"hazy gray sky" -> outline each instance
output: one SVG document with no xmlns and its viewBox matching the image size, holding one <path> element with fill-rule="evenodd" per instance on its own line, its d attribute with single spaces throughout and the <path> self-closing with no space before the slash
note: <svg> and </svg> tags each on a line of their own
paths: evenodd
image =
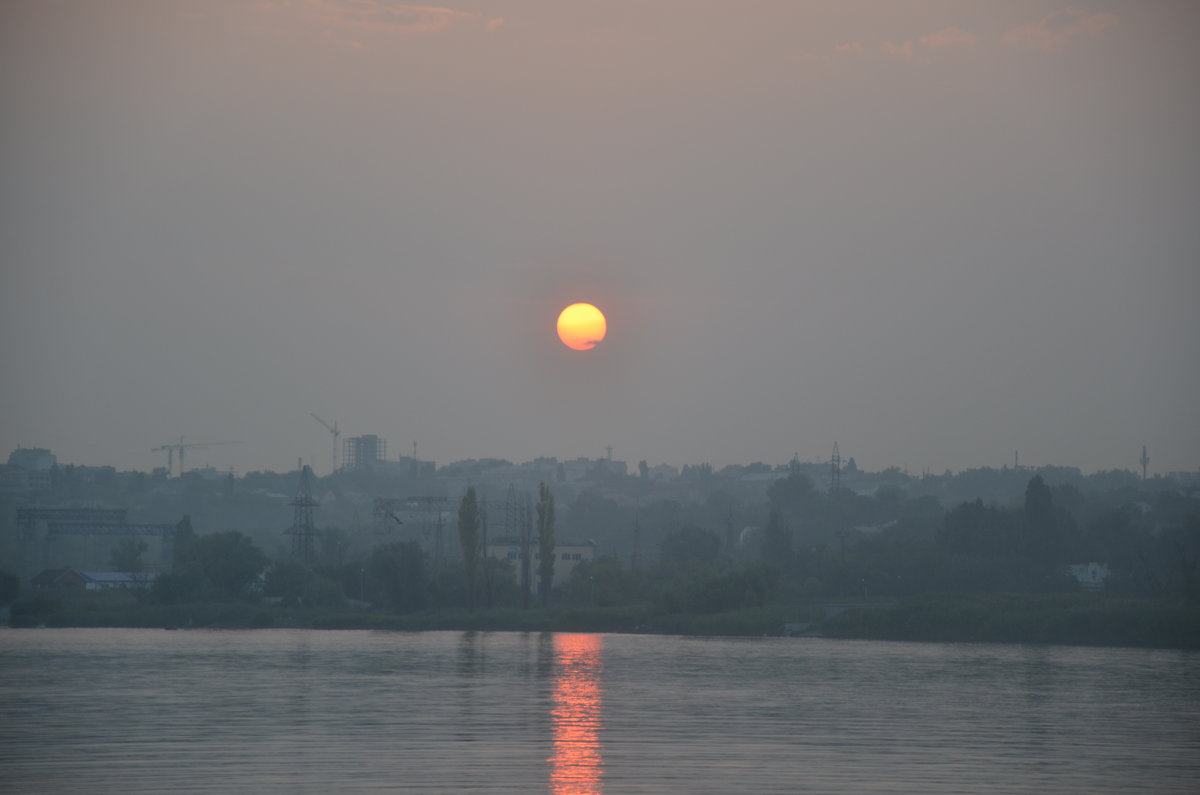
<svg viewBox="0 0 1200 795">
<path fill-rule="evenodd" d="M 329 470 L 329 435 L 308 413 L 388 439 L 392 458 L 418 440 L 422 458 L 601 456 L 674 463 L 820 460 L 835 442 L 863 466 L 942 470 L 1011 462 L 1133 468 L 1145 443 L 1157 471 L 1200 467 L 1200 90 L 1200 5 L 1193 2 L 832 2 L 665 0 L 469 0 L 441 8 L 368 0 L 105 0 L 7 0 L 0 11 L 0 234 L 2 242 L 0 447 L 49 446 L 66 462 L 148 469 L 166 462 L 150 449 L 178 438 L 243 442 L 191 454 L 189 465 L 287 470 L 300 455 Z M 571 301 L 592 301 L 609 316 L 609 338 L 593 352 L 569 352 L 554 335 L 556 313 Z"/>
</svg>

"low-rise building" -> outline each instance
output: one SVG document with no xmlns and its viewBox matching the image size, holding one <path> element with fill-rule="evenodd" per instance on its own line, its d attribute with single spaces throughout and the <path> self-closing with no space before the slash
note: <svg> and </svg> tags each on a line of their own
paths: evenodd
<svg viewBox="0 0 1200 795">
<path fill-rule="evenodd" d="M 46 569 L 33 576 L 31 580 L 32 589 L 41 591 L 54 590 L 86 590 L 87 580 L 82 573 L 76 571 L 69 567 L 55 569 Z"/>
<path fill-rule="evenodd" d="M 33 577 L 31 583 L 35 590 L 97 591 L 119 589 L 135 589 L 147 587 L 152 584 L 157 577 L 156 573 L 142 572 L 79 572 L 70 567 L 55 569 L 45 569 Z"/>
<path fill-rule="evenodd" d="M 1096 562 L 1089 563 L 1071 564 L 1066 567 L 1068 573 L 1078 581 L 1084 590 L 1093 591 L 1103 590 L 1105 582 L 1111 573 L 1108 565 Z"/>
<path fill-rule="evenodd" d="M 153 584 L 158 575 L 151 572 L 109 572 L 81 572 L 86 581 L 85 590 L 92 591 L 123 589 L 138 589 L 147 587 Z"/>
</svg>

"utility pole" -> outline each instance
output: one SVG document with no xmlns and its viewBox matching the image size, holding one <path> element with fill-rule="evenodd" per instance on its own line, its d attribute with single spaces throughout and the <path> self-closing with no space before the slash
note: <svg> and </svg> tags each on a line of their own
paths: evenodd
<svg viewBox="0 0 1200 795">
<path fill-rule="evenodd" d="M 1143 481 L 1147 480 L 1147 468 L 1150 460 L 1148 456 L 1146 446 L 1143 444 L 1140 460 L 1141 468 L 1142 466 Z"/>
</svg>

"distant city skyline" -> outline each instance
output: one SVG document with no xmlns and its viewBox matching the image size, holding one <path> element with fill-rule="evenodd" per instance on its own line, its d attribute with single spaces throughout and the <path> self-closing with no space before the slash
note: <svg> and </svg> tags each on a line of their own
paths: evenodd
<svg viewBox="0 0 1200 795">
<path fill-rule="evenodd" d="M 147 471 L 167 461 L 158 448 L 178 441 L 241 443 L 188 452 L 188 465 L 245 471 L 291 469 L 299 456 L 328 472 L 333 421 L 342 437 L 378 433 L 394 458 L 418 441 L 420 457 L 443 463 L 470 458 L 601 457 L 608 444 L 626 462 L 722 465 L 826 459 L 835 441 L 863 467 L 940 471 L 1021 463 L 1136 470 L 1145 444 L 1155 473 L 1199 468 L 1200 186 L 1198 6 L 1195 2 L 876 0 L 798 2 L 463 0 L 442 8 L 388 1 L 11 0 L 0 7 L 0 162 L 6 175 L 0 194 L 0 448 L 47 446 L 65 461 Z M 606 337 L 593 350 L 569 351 L 555 333 L 558 312 L 574 302 L 594 303 L 607 317 Z"/>
<path fill-rule="evenodd" d="M 611 452 L 612 460 L 627 465 L 628 475 L 637 475 L 638 462 L 645 460 L 651 469 L 664 466 L 679 469 L 687 465 L 711 464 L 716 471 L 728 466 L 748 466 L 761 463 L 774 468 L 785 467 L 794 460 L 805 465 L 831 466 L 831 456 L 807 458 L 797 455 L 782 461 L 768 461 L 760 459 L 749 461 L 675 461 L 652 458 L 629 459 L 620 457 L 615 449 L 606 448 L 598 454 L 591 452 L 565 456 L 542 454 L 520 459 L 501 455 L 480 455 L 444 460 L 419 455 L 417 460 L 434 463 L 438 468 L 461 461 L 492 459 L 507 461 L 515 465 L 530 464 L 543 457 L 564 462 L 583 459 L 594 461 L 607 459 Z M 840 462 L 842 470 L 853 458 L 857 471 L 877 472 L 896 467 L 915 477 L 926 471 L 932 475 L 940 475 L 948 470 L 956 474 L 969 469 L 986 468 L 1002 469 L 1008 467 L 1035 470 L 1045 467 L 1077 468 L 1085 475 L 1101 471 L 1122 470 L 1141 474 L 1141 458 L 1132 466 L 1117 466 L 1087 469 L 1070 462 L 1057 461 L 1031 462 L 1021 459 L 1018 450 L 1005 461 L 987 462 L 968 466 L 914 469 L 903 464 L 884 462 L 859 463 L 860 456 L 852 454 L 840 455 Z M 201 453 L 192 452 L 184 471 L 211 469 L 223 472 L 233 469 L 235 475 L 240 476 L 253 471 L 287 472 L 296 469 L 296 460 L 275 467 L 255 467 L 243 471 L 231 465 L 222 465 L 219 460 L 220 452 L 206 457 Z M 113 466 L 121 471 L 139 471 L 148 472 L 167 467 L 167 458 L 145 465 L 123 466 L 110 461 L 80 461 L 65 459 L 52 449 L 33 445 L 23 445 L 15 449 L 50 451 L 60 465 Z M 331 456 L 327 453 L 325 458 L 299 458 L 320 477 L 331 472 Z M 412 449 L 397 452 L 379 460 L 395 463 L 412 460 Z M 1200 473 L 1200 468 L 1176 470 L 1158 470 L 1148 467 L 1147 476 L 1166 475 L 1172 472 Z M 180 474 L 180 459 L 175 455 L 170 458 L 172 477 Z M 339 470 L 347 466 L 339 455 L 338 464 Z"/>
</svg>

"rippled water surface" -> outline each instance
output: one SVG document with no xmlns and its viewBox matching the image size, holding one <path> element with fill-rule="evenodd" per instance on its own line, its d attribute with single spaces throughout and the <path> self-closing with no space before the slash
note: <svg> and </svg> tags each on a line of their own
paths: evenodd
<svg viewBox="0 0 1200 795">
<path fill-rule="evenodd" d="M 799 639 L 706 639 L 657 636 L 272 630 L 255 631 L 71 630 L 0 630 L 0 790 L 25 792 L 272 791 L 373 791 L 514 793 L 1027 792 L 1197 792 L 1200 788 L 1200 654 L 1171 651 L 989 645 L 908 644 Z"/>
</svg>

